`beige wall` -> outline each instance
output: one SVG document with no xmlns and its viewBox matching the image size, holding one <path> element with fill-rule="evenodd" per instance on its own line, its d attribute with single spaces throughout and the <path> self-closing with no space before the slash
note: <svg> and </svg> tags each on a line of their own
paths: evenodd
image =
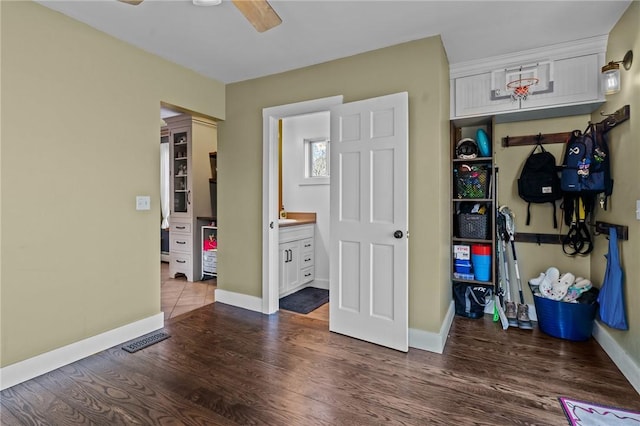
<svg viewBox="0 0 640 426">
<path fill-rule="evenodd" d="M 151 55 L 32 2 L 1 2 L 2 109 L 1 114 L 2 253 L 1 264 L 1 365 L 5 366 L 156 314 L 160 313 L 159 224 L 159 102 L 164 101 L 217 118 L 224 118 L 225 99 L 224 85 Z M 135 195 L 151 195 L 151 211 L 135 211 Z"/>
<path fill-rule="evenodd" d="M 606 61 L 620 61 L 628 50 L 633 50 L 635 58 L 632 67 L 628 72 L 621 67 L 622 89 L 618 94 L 607 96 L 607 102 L 602 108 L 606 113 L 611 113 L 625 105 L 630 105 L 630 120 L 611 130 L 610 141 L 614 187 L 608 211 L 598 213 L 598 220 L 629 226 L 629 240 L 618 243 L 625 277 L 624 289 L 629 330 L 623 331 L 608 329 L 616 341 L 635 362 L 640 367 L 640 221 L 635 220 L 636 200 L 640 200 L 639 168 L 640 164 L 640 70 L 640 2 L 634 1 L 614 28 L 610 34 L 607 49 Z M 591 258 L 591 275 L 603 279 L 606 265 L 603 255 L 608 251 L 607 239 L 600 237 Z M 593 120 L 598 122 L 602 119 L 598 112 L 593 114 Z"/>
<path fill-rule="evenodd" d="M 501 139 L 507 136 L 518 136 L 569 132 L 575 129 L 585 130 L 590 117 L 586 115 L 569 117 L 498 124 L 494 128 L 494 149 L 496 161 L 499 167 L 498 186 L 498 203 L 509 207 L 515 215 L 515 232 L 530 233 L 559 234 L 559 239 L 569 231 L 564 224 L 562 218 L 561 201 L 557 202 L 556 215 L 559 229 L 553 229 L 552 208 L 551 204 L 532 204 L 530 225 L 526 227 L 527 203 L 518 196 L 517 181 L 523 164 L 534 146 L 521 146 L 501 147 Z M 533 298 L 528 288 L 528 280 L 537 276 L 551 266 L 557 267 L 562 273 L 570 272 L 577 276 L 589 277 L 589 257 L 576 256 L 572 257 L 564 254 L 561 245 L 553 244 L 515 243 L 522 285 L 526 303 L 533 304 Z M 557 165 L 562 163 L 564 144 L 545 144 L 544 148 L 555 156 Z M 513 296 L 518 287 L 513 269 L 510 274 Z"/>
<path fill-rule="evenodd" d="M 409 216 L 411 237 L 409 241 L 409 267 L 410 327 L 438 333 L 451 299 L 448 259 L 449 253 L 448 228 L 449 177 L 448 118 L 449 104 L 448 65 L 440 38 L 432 37 L 276 75 L 227 85 L 227 120 L 219 125 L 219 204 L 220 241 L 218 287 L 225 290 L 261 297 L 262 155 L 262 108 L 337 95 L 344 95 L 344 101 L 349 102 L 404 91 L 409 92 Z"/>
</svg>

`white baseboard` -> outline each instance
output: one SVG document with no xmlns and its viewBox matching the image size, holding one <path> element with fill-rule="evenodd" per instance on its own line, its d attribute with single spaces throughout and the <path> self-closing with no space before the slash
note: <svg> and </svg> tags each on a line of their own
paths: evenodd
<svg viewBox="0 0 640 426">
<path fill-rule="evenodd" d="M 3 390 L 79 360 L 86 357 L 136 338 L 164 327 L 164 312 L 155 315 L 79 341 L 25 360 L 0 368 L 0 390 Z"/>
<path fill-rule="evenodd" d="M 434 333 L 416 329 L 409 329 L 409 347 L 424 350 L 441 354 L 444 349 L 451 325 L 453 321 L 455 313 L 455 306 L 453 301 L 451 301 L 449 308 L 445 317 L 439 333 Z"/>
<path fill-rule="evenodd" d="M 629 355 L 613 338 L 606 327 L 599 320 L 594 321 L 593 336 L 600 345 L 609 356 L 623 374 L 638 393 L 640 394 L 640 368 L 636 362 Z"/>
<path fill-rule="evenodd" d="M 425 350 L 437 353 L 442 353 L 447 339 L 449 330 L 453 321 L 455 311 L 453 300 L 450 305 L 439 334 L 416 329 L 409 329 L 409 346 L 413 348 Z M 252 296 L 227 291 L 220 289 L 216 289 L 215 296 L 216 303 L 222 303 L 258 312 L 262 312 L 262 299 Z"/>
<path fill-rule="evenodd" d="M 320 279 L 316 278 L 311 284 L 312 287 L 316 288 L 329 290 L 330 289 L 329 280 L 327 279 Z"/>
<path fill-rule="evenodd" d="M 262 299 L 257 297 L 228 291 L 220 289 L 215 289 L 215 303 L 222 303 L 262 313 Z"/>
</svg>

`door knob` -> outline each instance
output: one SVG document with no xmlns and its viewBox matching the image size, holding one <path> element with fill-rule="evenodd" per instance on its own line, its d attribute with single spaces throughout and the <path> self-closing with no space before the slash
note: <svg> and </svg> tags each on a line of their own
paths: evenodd
<svg viewBox="0 0 640 426">
<path fill-rule="evenodd" d="M 396 230 L 393 235 L 395 237 L 393 238 L 399 239 L 403 237 L 403 232 L 399 230 Z"/>
</svg>

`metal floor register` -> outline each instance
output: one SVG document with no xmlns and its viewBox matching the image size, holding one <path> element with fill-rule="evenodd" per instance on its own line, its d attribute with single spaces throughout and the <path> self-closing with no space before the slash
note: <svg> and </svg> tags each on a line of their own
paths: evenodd
<svg viewBox="0 0 640 426">
<path fill-rule="evenodd" d="M 150 334 L 145 335 L 133 340 L 122 346 L 122 349 L 130 353 L 133 353 L 166 339 L 170 337 L 170 335 L 164 332 L 155 332 Z"/>
</svg>

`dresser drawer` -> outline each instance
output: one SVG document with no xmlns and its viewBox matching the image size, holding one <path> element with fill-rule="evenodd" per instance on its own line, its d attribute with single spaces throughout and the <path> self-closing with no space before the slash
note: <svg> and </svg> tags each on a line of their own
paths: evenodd
<svg viewBox="0 0 640 426">
<path fill-rule="evenodd" d="M 170 233 L 170 253 L 175 252 L 191 253 L 192 249 L 192 236 L 185 234 L 174 234 Z"/>
<path fill-rule="evenodd" d="M 185 233 L 190 234 L 191 232 L 191 223 L 174 221 L 171 226 L 170 229 L 170 233 Z"/>
<path fill-rule="evenodd" d="M 187 274 L 190 276 L 192 272 L 192 260 L 191 255 L 187 254 L 175 254 L 171 251 L 170 258 L 170 274 L 181 273 Z"/>
</svg>

